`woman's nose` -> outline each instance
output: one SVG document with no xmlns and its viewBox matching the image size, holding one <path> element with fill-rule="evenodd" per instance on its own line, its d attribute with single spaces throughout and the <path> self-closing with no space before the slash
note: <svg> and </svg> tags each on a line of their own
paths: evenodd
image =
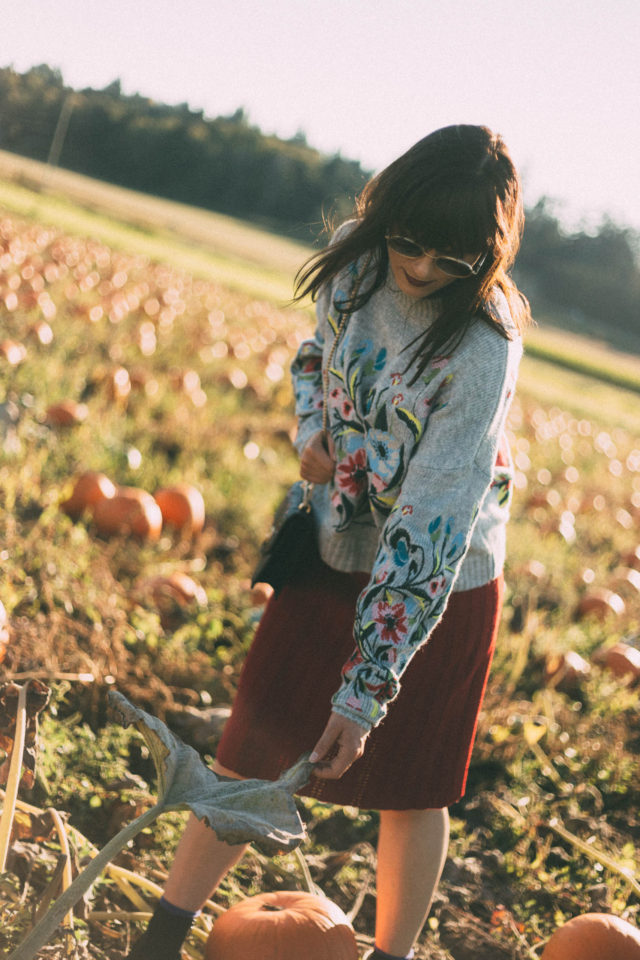
<svg viewBox="0 0 640 960">
<path fill-rule="evenodd" d="M 426 280 L 436 276 L 438 272 L 435 266 L 433 256 L 426 254 L 413 260 L 411 273 L 419 280 Z"/>
</svg>

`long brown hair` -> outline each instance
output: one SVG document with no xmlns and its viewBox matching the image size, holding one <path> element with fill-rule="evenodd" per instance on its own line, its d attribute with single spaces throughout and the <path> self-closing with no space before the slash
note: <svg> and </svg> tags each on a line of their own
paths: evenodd
<svg viewBox="0 0 640 960">
<path fill-rule="evenodd" d="M 504 293 L 516 328 L 521 332 L 531 319 L 529 305 L 508 274 L 519 247 L 524 221 L 520 180 L 502 138 L 484 126 L 454 125 L 431 132 L 366 184 L 355 205 L 356 226 L 343 237 L 309 259 L 295 278 L 295 301 L 311 294 L 314 301 L 321 287 L 365 253 L 372 253 L 372 272 L 352 307 L 359 310 L 386 281 L 389 263 L 385 235 L 390 231 L 410 237 L 428 250 L 434 249 L 461 258 L 470 253 L 486 255 L 478 275 L 453 281 L 436 294 L 440 308 L 437 320 L 409 346 L 415 348 L 406 369 L 415 364 L 414 380 L 435 356 L 451 352 L 460 342 L 475 317 L 485 321 L 509 338 L 492 301 L 496 288 Z"/>
</svg>

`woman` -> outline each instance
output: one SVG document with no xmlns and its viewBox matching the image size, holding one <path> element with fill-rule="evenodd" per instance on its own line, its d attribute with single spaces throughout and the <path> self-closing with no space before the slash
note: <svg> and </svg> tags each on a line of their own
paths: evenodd
<svg viewBox="0 0 640 960">
<path fill-rule="evenodd" d="M 530 318 L 527 304 L 507 275 L 517 251 L 523 223 L 520 181 L 501 138 L 482 126 L 447 126 L 427 136 L 368 183 L 357 203 L 355 219 L 340 227 L 328 248 L 311 259 L 297 279 L 297 299 L 312 294 L 317 303 L 318 326 L 314 338 L 303 343 L 293 364 L 301 476 L 314 484 L 313 500 L 319 520 L 321 559 L 309 565 L 266 609 L 249 654 L 214 769 L 230 776 L 274 778 L 309 748 L 317 765 L 308 793 L 325 801 L 379 810 L 376 940 L 372 960 L 409 957 L 425 919 L 445 861 L 448 838 L 448 806 L 462 796 L 499 620 L 511 470 L 504 428 L 521 354 L 520 334 Z M 165 892 L 147 932 L 130 956 L 139 960 L 175 960 L 194 914 L 245 850 L 218 842 L 213 832 L 192 817 L 178 849 Z M 321 429 L 325 405 L 328 429 Z"/>
</svg>

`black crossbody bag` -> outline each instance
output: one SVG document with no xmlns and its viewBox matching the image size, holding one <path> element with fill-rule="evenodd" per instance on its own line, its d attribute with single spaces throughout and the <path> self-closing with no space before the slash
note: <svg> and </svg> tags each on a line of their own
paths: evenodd
<svg viewBox="0 0 640 960">
<path fill-rule="evenodd" d="M 319 556 L 318 537 L 318 526 L 312 502 L 313 483 L 301 480 L 292 485 L 276 511 L 270 533 L 261 546 L 259 560 L 252 577 L 252 586 L 258 583 L 269 583 L 277 596 L 285 584 L 294 582 L 301 577 Z M 329 372 L 338 343 L 352 312 L 362 279 L 370 262 L 370 256 L 355 282 L 347 307 L 336 332 L 326 366 L 323 370 L 323 392 L 322 431 L 327 436 L 328 416 L 327 407 L 328 397 Z"/>
</svg>

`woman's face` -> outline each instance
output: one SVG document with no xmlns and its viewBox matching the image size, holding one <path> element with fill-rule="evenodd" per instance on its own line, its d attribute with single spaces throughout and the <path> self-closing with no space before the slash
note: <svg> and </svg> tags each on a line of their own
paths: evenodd
<svg viewBox="0 0 640 960">
<path fill-rule="evenodd" d="M 456 278 L 449 276 L 436 266 L 433 258 L 442 255 L 442 251 L 438 251 L 434 249 L 426 251 L 425 255 L 417 258 L 407 257 L 402 255 L 388 246 L 389 263 L 396 283 L 399 289 L 408 296 L 419 299 L 429 296 L 454 282 Z M 472 263 L 477 259 L 477 254 L 468 254 L 463 257 L 467 262 Z"/>
</svg>

